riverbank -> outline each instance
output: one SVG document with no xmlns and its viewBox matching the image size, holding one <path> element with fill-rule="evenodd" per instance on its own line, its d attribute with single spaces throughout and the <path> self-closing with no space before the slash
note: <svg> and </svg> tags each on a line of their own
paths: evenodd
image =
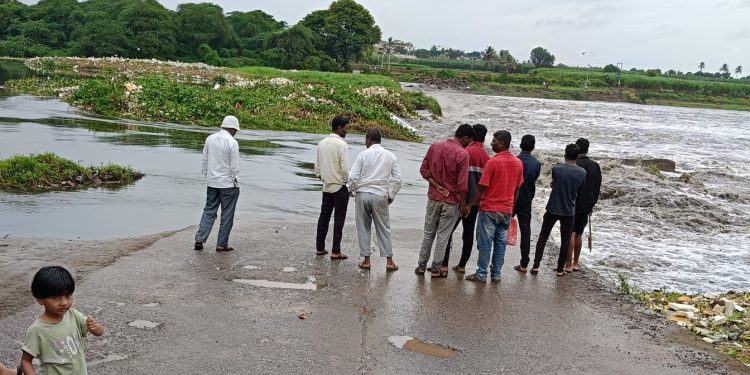
<svg viewBox="0 0 750 375">
<path fill-rule="evenodd" d="M 564 100 L 618 102 L 653 105 L 730 110 L 750 111 L 750 82 L 739 81 L 733 82 L 694 78 L 690 79 L 670 77 L 655 77 L 625 72 L 621 74 L 600 72 L 591 72 L 569 69 L 536 69 L 527 74 L 509 74 L 429 69 L 408 69 L 399 68 L 384 74 L 400 81 L 413 82 L 430 85 L 442 89 L 452 89 L 474 94 Z"/>
<path fill-rule="evenodd" d="M 367 127 L 378 126 L 388 138 L 412 141 L 421 141 L 418 135 L 391 120 L 391 113 L 401 117 L 414 117 L 417 110 L 430 110 L 436 117 L 442 113 L 435 100 L 422 94 L 403 91 L 393 79 L 379 75 L 294 71 L 258 67 L 231 69 L 219 68 L 206 65 L 149 60 L 61 58 L 35 58 L 27 61 L 26 65 L 38 72 L 41 76 L 12 80 L 4 84 L 10 92 L 44 96 L 56 96 L 82 110 L 97 114 L 144 121 L 216 126 L 226 114 L 235 115 L 240 119 L 243 129 L 281 130 L 323 134 L 330 131 L 330 120 L 337 114 L 347 115 L 353 120 L 352 129 L 356 132 L 363 132 Z"/>
<path fill-rule="evenodd" d="M 262 373 L 426 373 L 451 372 L 624 374 L 647 373 L 674 374 L 748 374 L 747 368 L 719 353 L 654 315 L 646 314 L 631 300 L 600 284 L 590 272 L 557 279 L 551 270 L 536 276 L 520 274 L 506 267 L 501 284 L 471 284 L 452 272 L 448 279 L 434 280 L 413 274 L 422 230 L 393 228 L 395 260 L 402 270 L 386 274 L 384 260 L 376 257 L 371 272 L 357 269 L 356 232 L 352 224 L 345 226 L 342 248 L 351 259 L 337 262 L 313 255 L 314 222 L 258 221 L 238 216 L 231 239 L 236 250 L 230 254 L 192 251 L 193 227 L 168 236 L 85 277 L 76 288 L 76 308 L 95 315 L 107 329 L 103 338 L 87 338 L 85 343 L 90 372 L 101 374 L 137 373 L 147 363 L 150 372 L 196 374 L 221 369 L 224 374 L 245 374 L 250 366 Z M 39 307 L 30 303 L 16 313 L 0 317 L 0 334 L 9 339 L 0 343 L 0 360 L 15 364 L 23 334 Z M 443 359 L 405 350 L 390 343 L 405 335 L 449 348 L 459 354 L 453 359 Z M 518 262 L 518 248 L 508 250 L 506 266 Z M 274 289 L 264 280 L 284 283 L 289 289 Z"/>
</svg>

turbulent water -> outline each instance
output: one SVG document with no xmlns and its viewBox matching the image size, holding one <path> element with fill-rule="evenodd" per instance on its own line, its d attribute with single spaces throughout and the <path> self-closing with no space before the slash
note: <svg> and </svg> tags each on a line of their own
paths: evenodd
<svg viewBox="0 0 750 375">
<path fill-rule="evenodd" d="M 665 288 L 686 291 L 727 290 L 750 290 L 750 113 L 611 103 L 557 101 L 523 98 L 489 97 L 450 93 L 432 92 L 452 114 L 448 120 L 453 122 L 484 123 L 492 130 L 506 129 L 512 131 L 515 146 L 523 134 L 534 134 L 537 139 L 537 156 L 546 164 L 538 185 L 540 189 L 535 203 L 537 212 L 542 214 L 549 192 L 549 170 L 552 164 L 561 161 L 565 146 L 584 136 L 591 141 L 590 157 L 601 162 L 603 173 L 602 197 L 593 216 L 593 252 L 584 249 L 583 262 L 606 277 L 614 279 L 617 273 L 624 273 L 638 286 L 644 288 Z M 619 158 L 664 158 L 676 161 L 677 173 L 665 173 L 660 177 L 646 172 L 643 168 L 623 165 Z"/>
</svg>

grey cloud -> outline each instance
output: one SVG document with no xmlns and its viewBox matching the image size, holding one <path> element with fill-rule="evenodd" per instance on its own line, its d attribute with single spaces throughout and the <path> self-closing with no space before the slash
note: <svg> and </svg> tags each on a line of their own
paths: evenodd
<svg viewBox="0 0 750 375">
<path fill-rule="evenodd" d="M 534 27 L 540 27 L 552 30 L 561 30 L 576 31 L 587 30 L 604 26 L 607 24 L 606 19 L 600 18 L 592 18 L 586 19 L 578 17 L 577 18 L 563 17 L 550 17 L 546 18 L 540 19 L 534 23 Z"/>
</svg>

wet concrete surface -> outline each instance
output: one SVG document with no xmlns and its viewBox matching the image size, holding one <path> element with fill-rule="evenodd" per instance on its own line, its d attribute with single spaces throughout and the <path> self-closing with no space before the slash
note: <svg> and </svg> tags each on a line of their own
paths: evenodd
<svg viewBox="0 0 750 375">
<path fill-rule="evenodd" d="M 195 374 L 214 373 L 237 374 L 287 374 L 291 373 L 344 374 L 463 373 L 524 374 L 748 374 L 747 368 L 717 352 L 661 318 L 647 313 L 630 299 L 612 292 L 590 274 L 578 274 L 557 279 L 548 264 L 537 277 L 512 271 L 519 258 L 517 246 L 508 249 L 501 284 L 478 284 L 462 280 L 454 272 L 446 279 L 431 280 L 414 274 L 422 231 L 394 226 L 394 258 L 402 270 L 386 274 L 384 258 L 374 258 L 371 272 L 358 269 L 354 226 L 345 227 L 343 247 L 350 258 L 342 262 L 314 255 L 314 223 L 272 222 L 240 218 L 233 227 L 232 242 L 236 252 L 192 251 L 193 228 L 178 232 L 88 275 L 76 288 L 76 308 L 95 317 L 108 329 L 102 338 L 88 337 L 84 341 L 91 374 Z M 40 312 L 29 296 L 29 306 L 0 319 L 0 362 L 17 363 L 25 330 Z M 409 336 L 458 351 L 455 358 L 440 358 L 398 348 L 388 340 L 393 336 Z M 314 280 L 317 290 L 274 289 L 239 283 L 234 279 L 261 280 L 300 284 Z M 469 272 L 474 270 L 476 252 L 469 263 Z M 295 272 L 283 272 L 284 267 L 295 267 Z"/>
</svg>

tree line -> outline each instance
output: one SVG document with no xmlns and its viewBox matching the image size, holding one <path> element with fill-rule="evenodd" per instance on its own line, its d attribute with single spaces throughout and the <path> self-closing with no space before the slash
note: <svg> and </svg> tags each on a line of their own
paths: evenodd
<svg viewBox="0 0 750 375">
<path fill-rule="evenodd" d="M 381 39 L 381 32 L 369 11 L 353 0 L 335 0 L 328 9 L 313 11 L 293 27 L 260 10 L 245 12 L 236 11 L 225 14 L 220 6 L 208 3 L 187 3 L 178 5 L 176 11 L 168 10 L 156 0 L 90 0 L 80 3 L 76 0 L 42 0 L 33 5 L 26 5 L 16 0 L 0 0 L 0 56 L 23 57 L 46 56 L 79 56 L 94 57 L 117 56 L 128 58 L 152 58 L 230 66 L 262 65 L 288 69 L 327 70 L 348 69 L 351 61 L 361 59 L 366 51 Z"/>
</svg>

